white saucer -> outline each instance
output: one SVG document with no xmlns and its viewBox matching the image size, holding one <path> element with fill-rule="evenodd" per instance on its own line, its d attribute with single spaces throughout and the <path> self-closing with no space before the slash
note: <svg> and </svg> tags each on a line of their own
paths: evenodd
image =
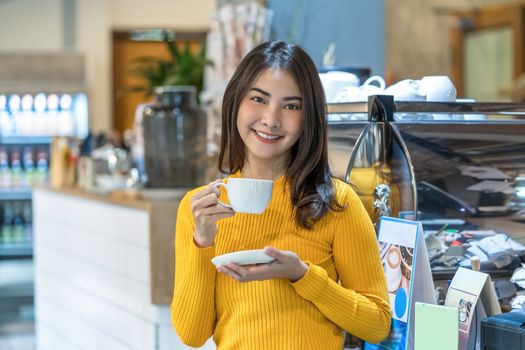
<svg viewBox="0 0 525 350">
<path fill-rule="evenodd" d="M 231 262 L 233 262 L 239 265 L 249 265 L 254 264 L 269 263 L 275 259 L 264 253 L 265 252 L 261 249 L 257 250 L 251 250 L 239 251 L 221 255 L 214 257 L 211 261 L 215 266 L 226 265 Z"/>
</svg>

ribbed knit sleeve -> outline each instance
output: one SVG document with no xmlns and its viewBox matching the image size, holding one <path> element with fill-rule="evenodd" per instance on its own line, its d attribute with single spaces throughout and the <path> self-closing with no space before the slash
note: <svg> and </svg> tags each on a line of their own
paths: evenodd
<svg viewBox="0 0 525 350">
<path fill-rule="evenodd" d="M 170 310 L 173 324 L 180 338 L 185 344 L 196 347 L 202 346 L 213 334 L 216 322 L 215 291 L 215 281 L 217 272 L 214 266 L 209 260 L 215 256 L 215 247 L 201 248 L 197 247 L 193 241 L 194 227 L 193 216 L 191 212 L 189 198 L 194 191 L 186 195 L 182 200 L 179 207 L 176 224 L 175 251 L 175 271 L 174 294 Z"/>
<path fill-rule="evenodd" d="M 342 202 L 348 206 L 344 211 L 336 215 L 338 219 L 334 226 L 335 233 L 333 245 L 333 256 L 340 283 L 329 278 L 327 273 L 322 267 L 311 265 L 303 278 L 292 284 L 298 294 L 310 301 L 318 308 L 325 317 L 352 334 L 364 340 L 374 343 L 381 341 L 389 333 L 391 316 L 385 277 L 381 264 L 377 242 L 373 226 L 361 202 L 355 193 L 349 186 L 345 186 Z"/>
</svg>

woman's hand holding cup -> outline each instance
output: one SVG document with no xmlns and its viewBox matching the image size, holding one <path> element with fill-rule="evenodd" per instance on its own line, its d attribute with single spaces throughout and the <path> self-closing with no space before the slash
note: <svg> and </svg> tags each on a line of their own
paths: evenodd
<svg viewBox="0 0 525 350">
<path fill-rule="evenodd" d="M 218 197 L 220 193 L 218 189 L 214 185 L 222 180 L 216 180 L 194 195 L 190 200 L 190 204 L 195 223 L 194 238 L 195 243 L 200 247 L 207 247 L 213 245 L 217 231 L 217 221 L 226 218 L 231 217 L 236 213 L 233 209 L 218 204 Z"/>
</svg>

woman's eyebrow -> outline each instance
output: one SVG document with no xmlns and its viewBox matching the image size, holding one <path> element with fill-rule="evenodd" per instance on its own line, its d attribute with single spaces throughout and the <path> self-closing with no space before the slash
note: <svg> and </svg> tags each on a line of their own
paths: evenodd
<svg viewBox="0 0 525 350">
<path fill-rule="evenodd" d="M 271 97 L 271 94 L 268 92 L 260 88 L 254 87 L 250 90 L 258 92 L 268 97 Z M 302 98 L 299 96 L 289 96 L 283 98 L 283 101 L 287 101 L 294 100 L 302 101 Z"/>
<path fill-rule="evenodd" d="M 255 91 L 260 93 L 266 96 L 271 97 L 271 94 L 268 92 L 260 88 L 254 87 L 250 89 L 253 91 Z"/>
</svg>

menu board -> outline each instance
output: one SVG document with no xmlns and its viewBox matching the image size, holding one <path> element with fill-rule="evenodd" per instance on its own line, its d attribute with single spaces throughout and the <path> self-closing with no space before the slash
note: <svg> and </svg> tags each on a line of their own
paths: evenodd
<svg viewBox="0 0 525 350">
<path fill-rule="evenodd" d="M 398 350 L 413 349 L 414 339 L 414 303 L 418 301 L 432 304 L 436 303 L 433 288 L 433 282 L 421 223 L 415 221 L 386 217 L 381 217 L 379 225 L 378 241 L 381 258 L 386 278 L 392 317 L 392 323 L 389 336 L 379 344 L 365 343 L 365 349 L 383 349 Z"/>
</svg>

